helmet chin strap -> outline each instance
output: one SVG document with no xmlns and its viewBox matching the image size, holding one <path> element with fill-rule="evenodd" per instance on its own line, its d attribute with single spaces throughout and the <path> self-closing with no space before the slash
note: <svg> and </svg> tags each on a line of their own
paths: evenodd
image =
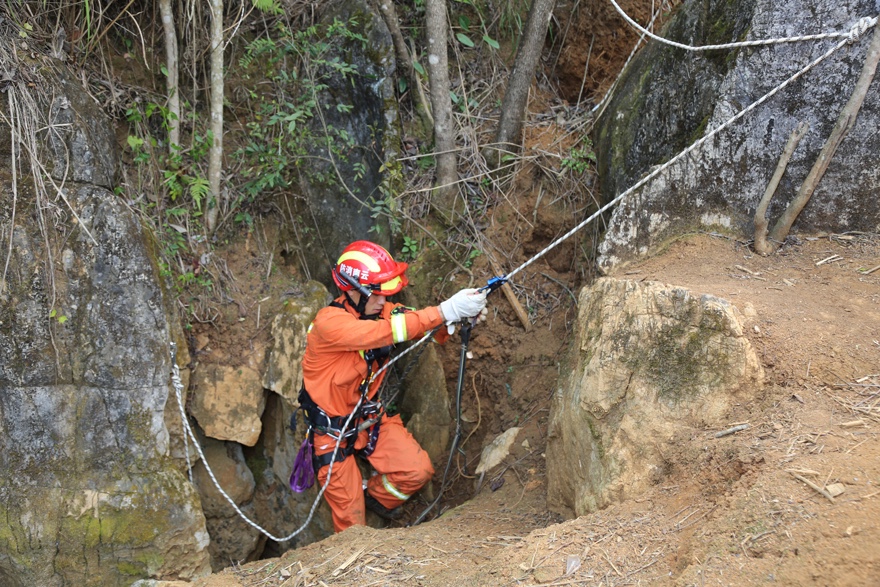
<svg viewBox="0 0 880 587">
<path fill-rule="evenodd" d="M 344 291 L 343 294 L 348 302 L 356 311 L 359 315 L 359 319 L 364 320 L 373 320 L 379 317 L 379 313 L 371 314 L 366 314 L 365 311 L 366 303 L 369 298 L 361 294 L 357 303 L 354 302 L 348 291 Z"/>
</svg>

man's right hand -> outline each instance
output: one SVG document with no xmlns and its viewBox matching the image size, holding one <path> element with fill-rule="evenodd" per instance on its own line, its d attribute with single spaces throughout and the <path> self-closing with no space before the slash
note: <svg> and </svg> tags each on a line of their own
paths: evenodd
<svg viewBox="0 0 880 587">
<path fill-rule="evenodd" d="M 486 307 L 486 302 L 487 292 L 482 292 L 475 288 L 467 288 L 461 290 L 445 301 L 440 304 L 440 310 L 444 320 L 448 324 L 454 323 L 466 318 L 478 316 L 482 314 Z"/>
</svg>

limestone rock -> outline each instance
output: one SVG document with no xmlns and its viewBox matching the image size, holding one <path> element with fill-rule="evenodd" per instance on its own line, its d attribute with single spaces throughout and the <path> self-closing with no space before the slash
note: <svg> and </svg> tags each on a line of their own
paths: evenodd
<svg viewBox="0 0 880 587">
<path fill-rule="evenodd" d="M 236 514 L 225 517 L 214 517 L 206 519 L 206 526 L 211 538 L 209 546 L 214 572 L 219 571 L 233 563 L 241 563 L 252 560 L 251 555 L 258 551 L 258 545 L 261 540 L 261 534 Z M 255 516 L 254 505 L 250 503 L 240 507 L 243 514 L 252 520 Z"/>
<path fill-rule="evenodd" d="M 400 402 L 401 412 L 407 417 L 406 426 L 422 447 L 430 456 L 434 463 L 442 462 L 446 455 L 450 440 L 450 402 L 442 367 L 435 344 L 427 341 L 428 347 L 423 351 L 418 366 L 414 369 L 405 382 L 405 391 Z"/>
<path fill-rule="evenodd" d="M 49 114 L 53 130 L 46 136 L 51 152 L 51 175 L 60 182 L 69 181 L 87 183 L 110 189 L 115 188 L 118 164 L 117 155 L 119 151 L 111 126 L 96 102 L 81 89 L 81 82 L 63 68 L 58 69 L 58 94 L 53 96 Z"/>
<path fill-rule="evenodd" d="M 244 459 L 241 446 L 235 443 L 219 441 L 208 438 L 203 442 L 203 450 L 207 463 L 223 491 L 238 505 L 248 502 L 253 498 L 255 484 L 253 476 Z M 199 462 L 194 468 L 193 477 L 201 495 L 202 509 L 207 517 L 226 517 L 235 513 L 230 504 L 218 491 L 208 474 L 204 463 Z"/>
<path fill-rule="evenodd" d="M 744 401 L 760 392 L 763 384 L 763 370 L 756 354 L 744 333 L 738 311 L 728 301 L 707 295 L 698 296 L 685 289 L 660 284 L 602 278 L 580 293 L 578 324 L 571 360 L 573 367 L 553 400 L 548 448 L 548 499 L 554 506 L 580 515 L 639 494 L 651 485 L 661 481 L 666 467 L 665 448 L 677 432 L 719 425 L 735 402 Z"/>
<path fill-rule="evenodd" d="M 600 252 L 599 267 L 607 272 L 655 249 L 684 231 L 706 229 L 751 236 L 754 213 L 791 132 L 804 120 L 811 128 L 794 153 L 767 214 L 773 224 L 806 177 L 859 76 L 870 39 L 870 33 L 859 42 L 841 50 L 634 193 L 629 195 L 615 208 Z M 656 165 L 660 165 L 732 117 L 836 44 L 838 39 L 778 44 L 739 50 L 689 52 L 652 42 L 629 65 L 596 128 L 596 150 L 604 200 L 608 201 L 637 182 Z M 875 0 L 799 0 L 785 3 L 768 0 L 687 0 L 661 35 L 686 44 L 701 45 L 849 30 L 859 17 L 878 14 Z M 794 230 L 877 231 L 880 226 L 880 208 L 876 204 L 880 176 L 875 172 L 880 162 L 880 77 L 875 77 L 855 124 L 838 149 L 814 195 L 795 223 Z"/>
<path fill-rule="evenodd" d="M 262 426 L 261 419 L 266 403 L 266 395 L 261 383 L 262 378 L 255 365 L 242 365 L 237 367 L 209 363 L 199 366 L 192 376 L 195 390 L 190 410 L 207 436 L 220 440 L 232 440 L 247 446 L 254 446 L 259 438 Z"/>
<path fill-rule="evenodd" d="M 281 396 L 287 401 L 296 404 L 299 392 L 302 386 L 302 359 L 305 351 L 307 330 L 318 311 L 330 302 L 332 298 L 324 286 L 317 282 L 311 281 L 306 283 L 299 295 L 289 298 L 282 312 L 274 318 L 271 331 L 273 342 L 262 383 L 263 387 L 273 391 Z"/>
<path fill-rule="evenodd" d="M 181 340 L 174 311 L 149 237 L 134 214 L 109 190 L 116 174 L 112 134 L 107 120 L 82 89 L 63 72 L 49 80 L 53 66 L 46 66 L 34 92 L 46 118 L 54 129 L 40 151 L 50 173 L 63 188 L 65 197 L 36 202 L 31 183 L 20 181 L 16 195 L 16 216 L 11 216 L 13 194 L 8 167 L 0 171 L 0 248 L 11 253 L 4 291 L 0 293 L 0 467 L 0 515 L 4 521 L 0 539 L 0 584 L 14 586 L 95 586 L 128 585 L 139 578 L 197 578 L 209 573 L 208 536 L 196 493 L 181 471 L 180 463 L 169 456 L 170 442 L 165 420 L 170 390 L 170 340 Z M 65 230 L 45 237 L 45 225 Z M 0 151 L 9 149 L 7 138 L 0 135 Z"/>
<path fill-rule="evenodd" d="M 194 468 L 194 481 L 200 493 L 202 506 L 206 519 L 206 527 L 211 538 L 209 549 L 212 559 L 212 568 L 216 571 L 228 566 L 230 561 L 238 562 L 248 560 L 254 555 L 261 533 L 242 519 L 225 497 L 219 492 L 208 474 L 204 463 L 200 462 Z M 203 449 L 207 463 L 223 491 L 252 521 L 256 517 L 253 502 L 255 484 L 253 476 L 245 461 L 241 446 L 234 442 L 223 442 L 208 438 L 204 440 Z"/>
<path fill-rule="evenodd" d="M 509 453 L 510 448 L 515 440 L 517 435 L 521 429 L 520 427 L 514 427 L 505 431 L 496 437 L 493 441 L 483 448 L 480 461 L 475 471 L 478 475 L 487 472 L 502 462 Z"/>
</svg>

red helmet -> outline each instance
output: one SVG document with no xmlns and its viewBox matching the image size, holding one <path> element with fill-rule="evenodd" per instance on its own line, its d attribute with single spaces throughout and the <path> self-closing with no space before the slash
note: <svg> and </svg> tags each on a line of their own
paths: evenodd
<svg viewBox="0 0 880 587">
<path fill-rule="evenodd" d="M 353 242 L 345 248 L 332 271 L 332 275 L 335 283 L 343 291 L 351 291 L 354 287 L 339 274 L 344 273 L 357 279 L 359 283 L 381 295 L 388 296 L 395 294 L 408 284 L 408 280 L 405 274 L 408 264 L 403 262 L 396 262 L 391 256 L 386 249 L 372 242 L 362 240 Z"/>
</svg>

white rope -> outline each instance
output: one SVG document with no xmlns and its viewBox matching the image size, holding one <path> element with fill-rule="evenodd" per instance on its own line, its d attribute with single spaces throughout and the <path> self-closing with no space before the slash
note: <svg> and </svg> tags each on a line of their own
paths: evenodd
<svg viewBox="0 0 880 587">
<path fill-rule="evenodd" d="M 824 33 L 789 37 L 785 37 L 738 42 L 722 44 L 699 46 L 693 46 L 669 40 L 653 33 L 640 25 L 635 21 L 619 6 L 615 0 L 609 0 L 617 11 L 631 26 L 640 31 L 645 35 L 659 42 L 682 49 L 695 52 L 767 45 L 838 38 L 844 38 L 851 43 L 856 41 L 865 32 L 877 23 L 877 17 L 865 17 L 859 20 L 849 31 Z"/>
<path fill-rule="evenodd" d="M 336 442 L 329 466 L 326 480 L 317 495 L 306 520 L 297 530 L 285 537 L 277 537 L 253 521 L 245 514 L 241 510 L 231 497 L 221 487 L 209 464 L 187 419 L 181 393 L 183 387 L 178 366 L 176 360 L 176 344 L 171 341 L 172 369 L 172 380 L 183 425 L 187 435 L 191 438 L 207 472 L 217 490 L 232 507 L 242 520 L 269 538 L 277 542 L 287 542 L 304 530 L 311 521 L 313 517 L 321 498 L 329 484 L 333 467 L 336 461 L 336 456 L 342 438 L 362 402 L 362 397 L 358 402 L 341 429 L 340 435 Z M 189 459 L 187 454 L 187 462 L 189 466 Z"/>
<path fill-rule="evenodd" d="M 825 53 L 807 65 L 737 114 L 692 144 L 673 158 L 644 177 L 632 186 L 607 203 L 589 217 L 504 277 L 508 280 L 585 226 L 627 196 L 647 183 L 676 162 L 699 147 L 709 139 L 765 102 L 777 93 L 795 81 L 849 42 L 849 36 L 832 47 Z M 875 25 L 877 19 L 873 19 Z"/>
<path fill-rule="evenodd" d="M 610 96 L 616 87 L 626 68 L 640 47 L 646 36 L 646 33 L 642 33 L 630 53 L 627 59 L 621 68 L 617 76 L 602 98 L 591 110 L 592 113 L 597 112 Z M 662 11 L 664 4 L 661 4 L 655 12 L 647 25 L 648 29 L 652 28 L 655 21 Z"/>
</svg>

